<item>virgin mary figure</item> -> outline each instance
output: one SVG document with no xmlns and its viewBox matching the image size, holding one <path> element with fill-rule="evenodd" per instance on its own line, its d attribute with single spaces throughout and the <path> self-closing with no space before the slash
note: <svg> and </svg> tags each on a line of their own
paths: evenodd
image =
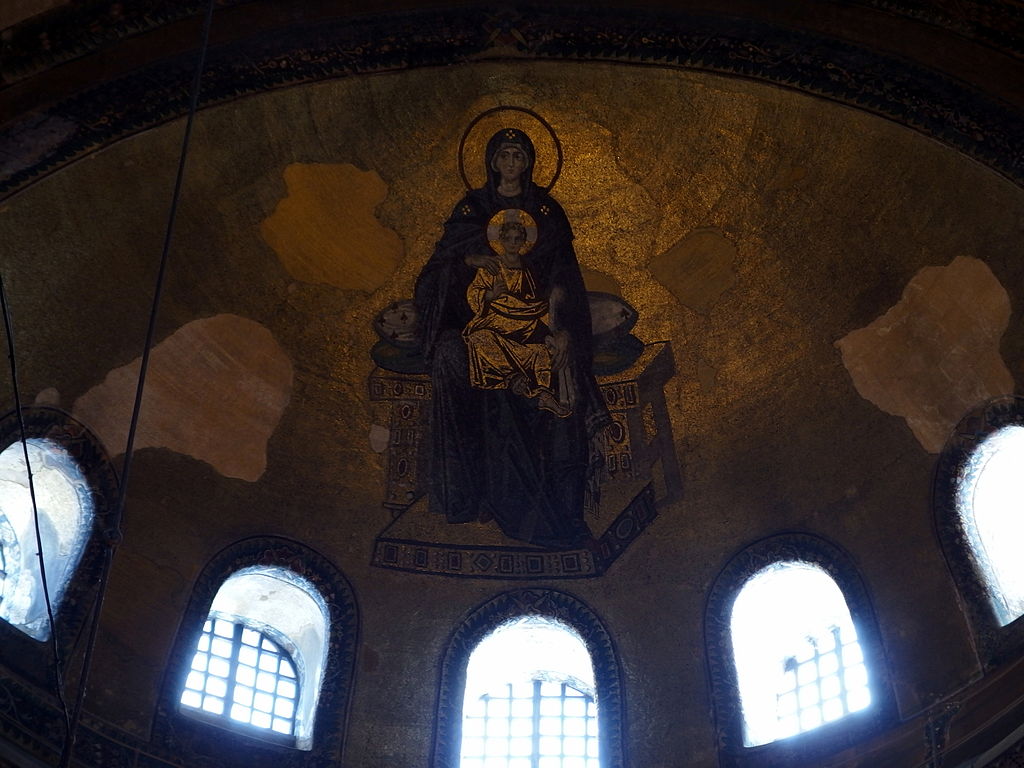
<svg viewBox="0 0 1024 768">
<path fill-rule="evenodd" d="M 416 282 L 415 297 L 423 352 L 432 380 L 430 509 L 454 523 L 493 519 L 510 538 L 551 549 L 587 546 L 593 539 L 584 519 L 584 511 L 595 504 L 601 456 L 593 447 L 609 416 L 592 371 L 591 322 L 586 292 L 574 248 L 572 230 L 563 208 L 532 177 L 536 156 L 532 140 L 521 129 L 505 128 L 492 135 L 485 150 L 486 183 L 462 197 L 445 223 L 443 235 Z M 563 409 L 540 407 L 513 384 L 483 389 L 472 385 L 464 330 L 475 316 L 466 292 L 482 270 L 492 277 L 488 300 L 499 299 L 506 288 L 500 276 L 509 273 L 488 242 L 488 223 L 501 211 L 522 211 L 536 223 L 536 241 L 516 261 L 533 300 L 548 303 L 543 321 L 531 325 L 531 338 L 522 341 L 549 349 L 552 390 L 560 393 Z"/>
</svg>

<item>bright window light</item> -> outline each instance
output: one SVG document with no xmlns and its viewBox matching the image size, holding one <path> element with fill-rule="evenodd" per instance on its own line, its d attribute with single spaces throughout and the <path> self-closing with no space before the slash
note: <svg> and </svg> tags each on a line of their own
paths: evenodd
<svg viewBox="0 0 1024 768">
<path fill-rule="evenodd" d="M 579 635 L 562 623 L 548 618 L 532 616 L 514 620 L 498 628 L 479 643 L 469 658 L 463 712 L 461 768 L 589 768 L 598 768 L 598 723 L 593 670 L 589 654 Z"/>
<path fill-rule="evenodd" d="M 294 735 L 298 682 L 291 656 L 264 634 L 239 623 L 211 617 L 206 623 L 181 696 L 182 706 L 289 736 Z"/>
<path fill-rule="evenodd" d="M 761 745 L 813 729 L 870 706 L 869 675 L 846 602 L 838 586 L 822 568 L 806 562 L 776 562 L 755 574 L 744 584 L 733 606 L 730 628 L 744 723 L 744 744 L 749 747 Z"/>
<path fill-rule="evenodd" d="M 1001 625 L 1008 624 L 1024 614 L 1024 559 L 1020 554 L 1024 538 L 1024 427 L 1015 425 L 1002 428 L 989 436 L 976 448 L 965 466 L 958 488 L 958 508 L 965 532 L 988 589 L 992 606 Z"/>
<path fill-rule="evenodd" d="M 283 567 L 254 567 L 239 571 L 226 580 L 215 597 L 180 697 L 182 707 L 234 722 L 294 737 L 296 748 L 311 750 L 314 719 L 326 662 L 329 625 L 327 607 L 317 590 L 307 581 Z"/>
<path fill-rule="evenodd" d="M 0 593 L 0 618 L 37 640 L 44 641 L 51 636 L 40 572 L 33 509 L 22 443 L 15 442 L 0 453 Z M 79 562 L 92 528 L 94 509 L 91 490 L 75 460 L 59 445 L 46 439 L 32 438 L 27 443 L 39 515 L 39 524 L 48 588 L 55 616 L 66 586 Z"/>
</svg>

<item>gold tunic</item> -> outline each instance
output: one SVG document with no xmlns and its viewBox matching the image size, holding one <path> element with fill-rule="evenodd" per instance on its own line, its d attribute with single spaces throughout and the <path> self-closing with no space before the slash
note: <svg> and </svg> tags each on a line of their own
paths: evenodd
<svg viewBox="0 0 1024 768">
<path fill-rule="evenodd" d="M 505 293 L 489 302 L 485 298 L 485 293 L 494 286 L 497 277 L 483 268 L 479 268 L 467 291 L 467 301 L 474 314 L 463 333 L 468 349 L 470 382 L 477 389 L 496 389 L 511 388 L 527 397 L 533 397 L 544 391 L 551 392 L 552 370 L 551 350 L 543 343 L 527 343 L 542 322 L 547 322 L 548 301 L 537 298 L 535 284 L 528 270 L 510 268 L 499 262 L 499 274 L 506 287 Z"/>
</svg>

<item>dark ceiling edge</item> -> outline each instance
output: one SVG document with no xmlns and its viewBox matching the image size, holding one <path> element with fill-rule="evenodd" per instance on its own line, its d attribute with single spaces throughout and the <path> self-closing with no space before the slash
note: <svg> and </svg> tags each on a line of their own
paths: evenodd
<svg viewBox="0 0 1024 768">
<path fill-rule="evenodd" d="M 134 0 L 128 3 L 112 3 L 108 0 L 87 0 L 58 7 L 29 18 L 4 30 L 0 38 L 0 87 L 31 76 L 41 71 L 92 53 L 111 43 L 151 31 L 167 24 L 201 14 L 207 5 L 206 0 Z M 218 8 L 246 3 L 253 0 L 215 0 Z"/>
<path fill-rule="evenodd" d="M 955 3 L 937 3 L 933 0 L 845 0 L 848 4 L 866 6 L 934 26 L 984 44 L 998 51 L 1018 57 L 1024 56 L 1024 6 L 1017 2 L 982 0 L 959 0 Z"/>
<path fill-rule="evenodd" d="M 444 12 L 426 11 L 305 25 L 270 31 L 211 49 L 204 74 L 201 107 L 208 107 L 262 91 L 365 73 L 379 73 L 497 59 L 617 62 L 672 67 L 743 77 L 778 85 L 868 111 L 911 128 L 977 160 L 1024 187 L 1024 120 L 1020 112 L 954 79 L 912 63 L 859 46 L 801 30 L 785 29 L 754 20 L 677 15 L 669 18 L 636 12 L 527 8 L 495 14 L 481 7 Z M 0 199 L 6 199 L 50 172 L 113 142 L 181 116 L 187 108 L 193 56 L 177 56 L 104 83 L 0 128 Z"/>
<path fill-rule="evenodd" d="M 206 5 L 206 0 L 134 0 L 129 3 L 112 3 L 108 0 L 81 0 L 30 17 L 0 33 L 0 85 L 16 81 L 45 69 L 89 54 L 108 44 L 153 30 L 167 24 L 201 14 Z M 1024 57 L 1024 5 L 1006 0 L 960 0 L 953 6 L 940 5 L 931 0 L 832 0 L 840 5 L 871 8 L 947 31 L 1015 57 Z M 215 0 L 217 8 L 250 4 L 257 0 Z"/>
</svg>

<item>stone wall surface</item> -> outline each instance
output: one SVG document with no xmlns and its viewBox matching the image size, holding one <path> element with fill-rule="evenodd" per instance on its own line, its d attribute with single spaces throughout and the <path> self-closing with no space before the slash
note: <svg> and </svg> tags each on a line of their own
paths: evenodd
<svg viewBox="0 0 1024 768">
<path fill-rule="evenodd" d="M 638 768 L 719 764 L 703 626 L 708 589 L 733 555 L 759 539 L 788 531 L 817 535 L 843 547 L 858 569 L 876 616 L 897 713 L 874 743 L 830 758 L 829 765 L 924 765 L 929 759 L 926 726 L 951 695 L 969 696 L 984 670 L 933 528 L 930 492 L 942 436 L 977 399 L 1020 393 L 1024 375 L 1024 262 L 1020 253 L 1024 191 L 1003 175 L 892 120 L 764 82 L 662 66 L 516 59 L 511 42 L 507 59 L 327 80 L 228 101 L 198 113 L 156 330 L 157 376 L 143 408 L 123 527 L 102 617 L 86 707 L 90 737 L 132 765 L 192 765 L 153 746 L 157 705 L 172 675 L 167 668 L 193 588 L 205 565 L 226 547 L 254 535 L 296 540 L 321 554 L 348 578 L 358 605 L 358 651 L 347 722 L 327 725 L 343 732 L 345 753 L 321 759 L 353 768 L 428 765 L 432 748 L 439 666 L 459 621 L 513 583 L 408 573 L 371 566 L 375 539 L 393 520 L 385 506 L 387 409 L 369 394 L 375 319 L 385 307 L 407 298 L 463 188 L 458 169 L 460 137 L 474 116 L 499 104 L 526 107 L 550 122 L 565 154 L 552 194 L 566 209 L 587 283 L 615 292 L 639 313 L 632 333 L 644 342 L 670 341 L 676 370 L 663 389 L 683 489 L 600 577 L 533 583 L 571 593 L 599 616 L 615 645 L 624 689 L 626 764 Z M 19 351 L 21 396 L 66 409 L 96 432 L 117 465 L 144 336 L 184 122 L 176 119 L 105 147 L 40 178 L 0 204 L 3 271 Z M 13 741 L 52 760 L 53 710 L 45 710 Z M 479 177 L 489 122 L 466 143 L 466 173 Z M 545 152 L 544 127 L 520 112 L 501 116 L 531 133 Z M 39 686 L 11 677 L 10 696 L 46 701 Z M 899 327 L 884 343 L 855 347 L 858 332 L 885 336 L 880 317 Z M 958 346 L 984 339 L 983 361 Z M 538 158 L 538 173 L 554 173 L 550 149 Z M 0 408 L 14 407 L 7 380 L 0 384 Z M 488 543 L 501 534 L 476 522 Z M 591 526 L 608 525 L 604 509 Z"/>
</svg>

